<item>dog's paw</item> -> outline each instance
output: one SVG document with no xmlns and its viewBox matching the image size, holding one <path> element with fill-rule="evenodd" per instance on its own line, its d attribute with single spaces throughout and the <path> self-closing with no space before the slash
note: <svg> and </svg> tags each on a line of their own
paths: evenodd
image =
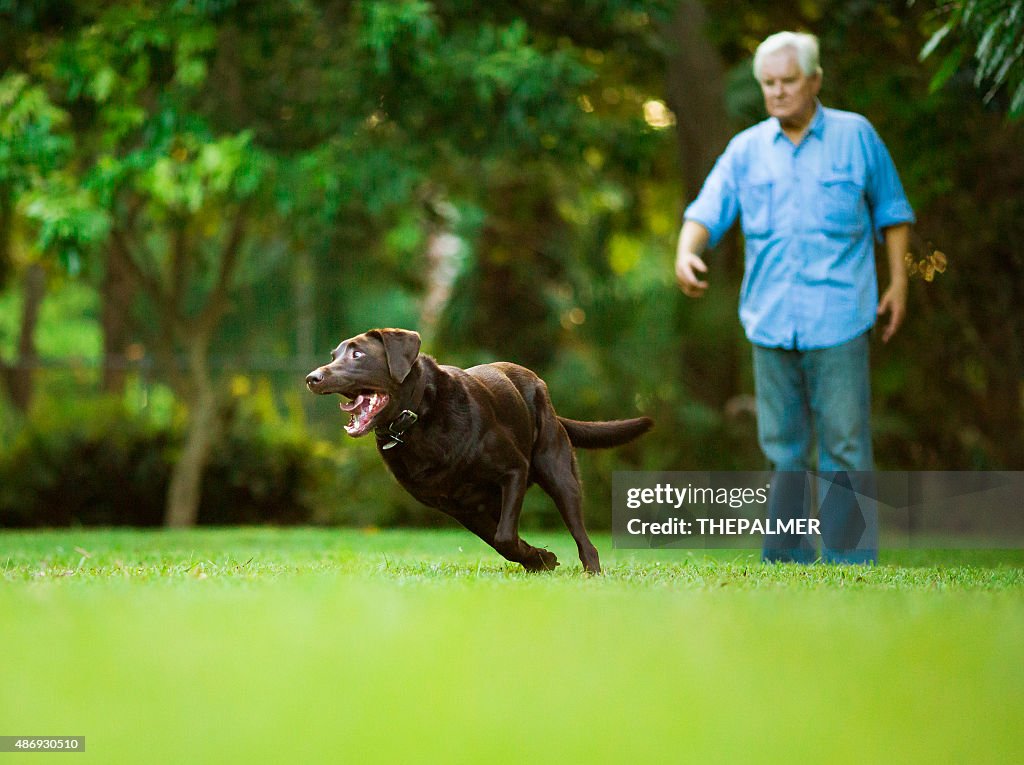
<svg viewBox="0 0 1024 765">
<path fill-rule="evenodd" d="M 540 550 L 539 553 L 544 570 L 554 570 L 559 564 L 556 555 L 547 550 Z"/>
<path fill-rule="evenodd" d="M 553 570 L 560 565 L 555 554 L 547 550 L 539 549 L 535 549 L 529 560 L 522 563 L 525 569 L 532 572 Z"/>
</svg>

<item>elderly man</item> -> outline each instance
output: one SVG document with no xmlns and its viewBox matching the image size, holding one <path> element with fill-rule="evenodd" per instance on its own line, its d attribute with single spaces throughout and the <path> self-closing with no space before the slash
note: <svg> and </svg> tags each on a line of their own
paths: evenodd
<svg viewBox="0 0 1024 765">
<path fill-rule="evenodd" d="M 745 239 L 745 269 L 740 298 L 740 319 L 753 348 L 759 443 L 777 476 L 769 504 L 773 519 L 805 516 L 803 471 L 812 469 L 815 444 L 819 470 L 857 476 L 873 469 L 867 332 L 882 316 L 881 339 L 887 343 L 902 324 L 906 311 L 907 277 L 904 261 L 913 214 L 888 151 L 870 123 L 860 115 L 823 107 L 817 99 L 822 80 L 816 37 L 783 31 L 766 39 L 756 51 L 753 68 L 770 118 L 736 135 L 716 163 L 696 200 L 687 208 L 677 250 L 676 273 L 680 288 L 689 297 L 699 298 L 708 289 L 703 251 L 716 245 L 739 215 Z M 823 559 L 830 562 L 877 563 L 877 520 L 862 511 L 853 492 L 846 491 L 845 500 L 831 505 L 834 512 L 821 511 Z M 764 538 L 764 560 L 809 562 L 818 558 L 814 543 L 805 537 L 781 536 Z M 874 237 L 885 243 L 890 282 L 879 301 L 874 254 Z"/>
</svg>

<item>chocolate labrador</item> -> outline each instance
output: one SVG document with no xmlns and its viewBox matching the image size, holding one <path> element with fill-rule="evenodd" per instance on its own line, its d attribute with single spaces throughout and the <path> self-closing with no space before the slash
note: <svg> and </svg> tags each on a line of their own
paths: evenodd
<svg viewBox="0 0 1024 765">
<path fill-rule="evenodd" d="M 350 418 L 344 430 L 354 438 L 374 432 L 379 452 L 399 483 L 418 501 L 449 514 L 504 556 L 531 571 L 550 570 L 559 564 L 554 553 L 528 545 L 518 535 L 523 498 L 528 487 L 536 482 L 555 502 L 578 547 L 580 559 L 586 572 L 600 573 L 599 554 L 586 533 L 581 509 L 581 485 L 573 447 L 600 448 L 622 445 L 648 431 L 653 422 L 646 417 L 606 422 L 581 422 L 557 416 L 544 382 L 529 369 L 507 362 L 485 364 L 466 369 L 438 364 L 432 357 L 420 353 L 421 339 L 416 332 L 399 329 L 375 329 L 341 342 L 332 352 L 332 362 L 308 374 L 306 384 L 314 394 L 342 394 L 341 408 Z"/>
</svg>

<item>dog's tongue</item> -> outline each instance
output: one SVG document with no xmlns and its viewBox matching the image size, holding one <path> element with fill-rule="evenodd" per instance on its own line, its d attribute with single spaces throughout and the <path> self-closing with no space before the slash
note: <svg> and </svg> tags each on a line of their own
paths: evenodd
<svg viewBox="0 0 1024 765">
<path fill-rule="evenodd" d="M 350 419 L 344 430 L 352 437 L 358 437 L 367 433 L 372 426 L 374 419 L 387 405 L 390 399 L 386 393 L 379 391 L 365 391 L 356 395 L 353 401 L 339 404 L 340 408 L 350 415 Z"/>
<path fill-rule="evenodd" d="M 344 402 L 340 403 L 340 407 L 343 411 L 350 412 L 354 411 L 362 405 L 366 399 L 365 394 L 360 394 L 350 402 L 346 403 Z"/>
</svg>

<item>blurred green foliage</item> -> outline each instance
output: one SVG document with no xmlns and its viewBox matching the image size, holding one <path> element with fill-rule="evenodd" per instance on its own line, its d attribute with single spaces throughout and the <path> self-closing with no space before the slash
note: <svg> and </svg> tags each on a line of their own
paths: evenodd
<svg viewBox="0 0 1024 765">
<path fill-rule="evenodd" d="M 941 5 L 938 10 L 946 21 L 935 31 L 922 48 L 920 56 L 924 60 L 942 47 L 948 48 L 931 83 L 932 91 L 941 88 L 961 67 L 967 54 L 973 49 L 973 60 L 975 64 L 974 82 L 977 87 L 986 87 L 985 102 L 991 102 L 998 93 L 1003 92 L 1007 99 L 1006 109 L 1016 119 L 1024 114 L 1024 38 L 1021 33 L 1024 22 L 1024 0 L 958 0 Z M 952 44 L 944 46 L 944 42 L 950 40 Z"/>
</svg>

